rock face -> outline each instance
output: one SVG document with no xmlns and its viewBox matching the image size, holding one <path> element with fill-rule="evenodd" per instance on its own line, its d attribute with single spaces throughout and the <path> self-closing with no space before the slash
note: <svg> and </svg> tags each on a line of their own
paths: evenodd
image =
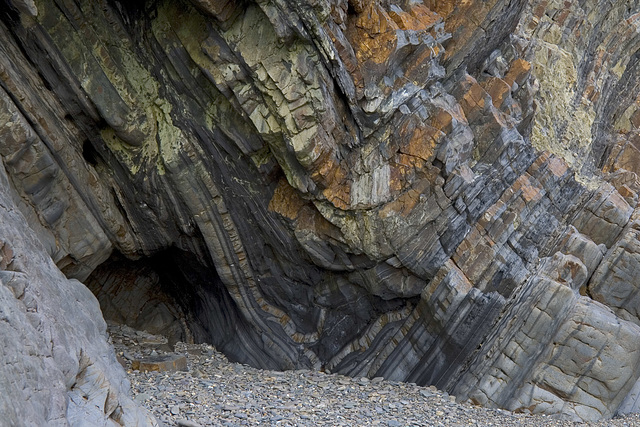
<svg viewBox="0 0 640 427">
<path fill-rule="evenodd" d="M 83 284 L 74 279 L 67 279 L 56 266 L 25 220 L 17 207 L 19 196 L 12 191 L 5 169 L 0 166 L 0 312 L 0 388 L 3 394 L 0 400 L 1 426 L 48 425 L 54 426 L 75 425 L 107 426 L 120 425 L 142 426 L 157 425 L 154 419 L 129 398 L 129 384 L 124 371 L 116 361 L 112 347 L 107 344 L 106 326 L 96 299 Z M 12 117 L 2 111 L 3 126 L 0 135 L 4 141 L 12 137 L 7 131 L 21 132 L 18 112 Z"/>
<path fill-rule="evenodd" d="M 435 385 L 476 404 L 587 421 L 638 410 L 640 355 L 638 212 L 640 141 L 640 14 L 627 2 L 484 1 L 322 0 L 41 1 L 4 0 L 0 22 L 0 153 L 17 206 L 48 255 L 77 289 L 84 280 L 99 298 L 107 318 L 214 344 L 233 360 L 265 368 L 306 368 Z"/>
</svg>

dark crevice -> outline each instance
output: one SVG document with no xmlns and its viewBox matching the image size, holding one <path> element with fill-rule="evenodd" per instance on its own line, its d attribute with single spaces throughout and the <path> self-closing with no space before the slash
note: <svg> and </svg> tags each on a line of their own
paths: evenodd
<svg viewBox="0 0 640 427">
<path fill-rule="evenodd" d="M 88 139 L 83 142 L 82 155 L 85 161 L 92 166 L 96 166 L 101 163 L 101 159 L 99 154 Z"/>
<path fill-rule="evenodd" d="M 0 0 L 0 20 L 8 24 L 15 24 L 20 22 L 20 17 L 19 12 L 9 1 L 5 0 L 4 1 Z"/>
<path fill-rule="evenodd" d="M 110 6 L 113 11 L 117 11 L 123 23 L 129 27 L 132 28 L 141 21 L 150 21 L 152 14 L 156 13 L 157 9 L 155 0 L 130 0 L 126 1 L 114 0 L 103 0 L 103 2 Z"/>
<path fill-rule="evenodd" d="M 170 345 L 180 341 L 212 344 L 232 361 L 251 364 L 255 366 L 274 365 L 260 350 L 257 334 L 241 315 L 235 302 L 226 289 L 212 265 L 204 265 L 194 254 L 172 247 L 147 258 L 134 261 L 116 253 L 94 271 L 85 283 L 99 300 L 106 321 L 121 324 L 125 324 L 133 328 L 168 337 Z"/>
<path fill-rule="evenodd" d="M 38 75 L 43 85 L 47 90 L 52 92 L 53 91 L 53 87 L 46 77 L 44 76 L 42 72 L 38 71 Z"/>
<path fill-rule="evenodd" d="M 153 260 L 149 259 L 134 261 L 128 259 L 118 253 L 114 253 L 108 260 L 97 268 L 85 282 L 98 299 L 104 316 L 107 321 L 119 324 L 125 324 L 136 329 L 167 336 L 172 345 L 178 341 L 186 341 L 190 334 L 185 328 L 184 315 L 180 307 L 172 296 L 165 291 L 163 284 L 164 280 L 155 268 Z"/>
</svg>

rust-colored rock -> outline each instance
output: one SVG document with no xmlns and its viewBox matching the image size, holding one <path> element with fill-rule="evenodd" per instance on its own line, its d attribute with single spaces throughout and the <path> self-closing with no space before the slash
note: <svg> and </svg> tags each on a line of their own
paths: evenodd
<svg viewBox="0 0 640 427">
<path fill-rule="evenodd" d="M 531 64 L 527 61 L 521 58 L 517 58 L 511 63 L 507 72 L 504 77 L 504 81 L 510 86 L 512 87 L 515 82 L 519 85 L 522 85 L 528 77 L 531 70 Z"/>
<path fill-rule="evenodd" d="M 187 371 L 187 363 L 185 355 L 173 354 L 163 354 L 161 355 L 144 357 L 133 359 L 131 363 L 131 368 L 135 370 L 146 371 L 168 372 L 175 371 Z"/>
</svg>

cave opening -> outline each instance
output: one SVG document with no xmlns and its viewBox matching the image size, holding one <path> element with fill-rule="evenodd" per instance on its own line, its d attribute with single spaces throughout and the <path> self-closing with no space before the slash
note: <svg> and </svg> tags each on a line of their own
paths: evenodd
<svg viewBox="0 0 640 427">
<path fill-rule="evenodd" d="M 15 6 L 12 2 L 3 2 L 3 4 L 0 8 L 0 21 L 5 22 L 9 27 L 11 24 L 20 23 L 20 12 L 19 8 Z"/>
<path fill-rule="evenodd" d="M 154 334 L 166 336 L 171 347 L 177 342 L 208 343 L 225 353 L 230 360 L 242 362 L 246 357 L 242 349 L 237 344 L 237 334 L 245 325 L 236 305 L 212 265 L 203 265 L 197 257 L 189 252 L 173 247 L 149 257 L 132 260 L 115 251 L 109 259 L 95 269 L 85 283 L 97 298 L 106 321 L 127 326 Z"/>
<path fill-rule="evenodd" d="M 82 155 L 85 161 L 92 166 L 97 166 L 100 161 L 100 156 L 98 152 L 91 143 L 89 139 L 87 139 L 83 142 L 82 151 Z"/>
</svg>

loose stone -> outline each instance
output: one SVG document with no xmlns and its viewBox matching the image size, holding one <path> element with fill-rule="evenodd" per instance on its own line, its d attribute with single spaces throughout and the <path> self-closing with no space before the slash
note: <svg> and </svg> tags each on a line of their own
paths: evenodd
<svg viewBox="0 0 640 427">
<path fill-rule="evenodd" d="M 194 427 L 254 425 L 303 426 L 557 426 L 573 426 L 574 423 L 552 418 L 479 407 L 455 403 L 455 397 L 432 387 L 421 387 L 410 383 L 389 382 L 379 377 L 370 380 L 366 378 L 349 378 L 341 375 L 304 371 L 274 372 L 230 363 L 210 345 L 177 343 L 173 351 L 141 342 L 134 331 L 129 333 L 130 339 L 125 340 L 125 333 L 131 328 L 110 326 L 110 331 L 117 353 L 135 355 L 131 358 L 122 358 L 127 366 L 135 401 L 148 408 L 165 426 Z M 140 371 L 131 369 L 132 362 L 151 355 L 154 350 L 159 358 L 168 354 L 184 354 L 187 371 Z M 590 425 L 595 426 L 640 426 L 640 418 L 633 416 Z M 149 342 L 154 342 L 153 337 L 143 334 Z M 154 339 L 162 342 L 163 336 Z"/>
</svg>

